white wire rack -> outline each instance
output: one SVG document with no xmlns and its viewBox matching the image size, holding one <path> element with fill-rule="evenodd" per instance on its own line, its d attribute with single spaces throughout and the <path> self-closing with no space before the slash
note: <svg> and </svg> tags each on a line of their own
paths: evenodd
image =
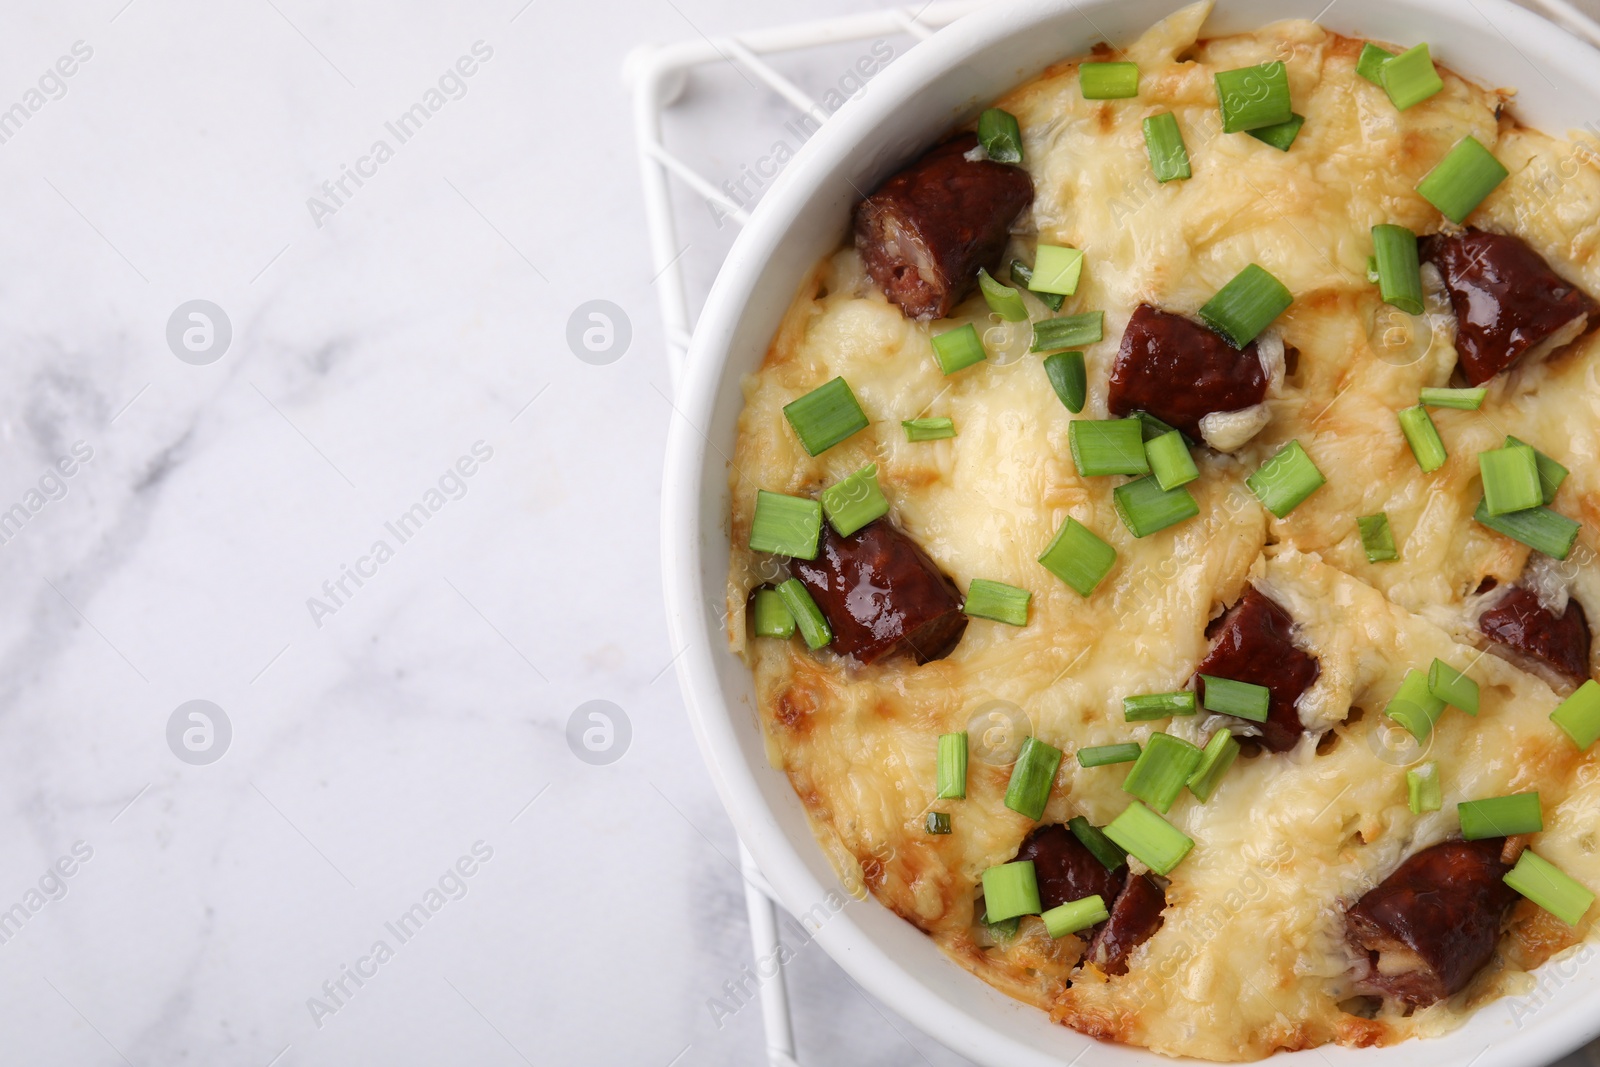
<svg viewBox="0 0 1600 1067">
<path fill-rule="evenodd" d="M 741 226 L 749 220 L 748 205 L 736 200 L 665 147 L 662 114 L 680 99 L 694 68 L 730 62 L 820 126 L 830 113 L 766 59 L 815 48 L 906 34 L 918 41 L 984 4 L 985 0 L 942 0 L 921 6 L 890 9 L 753 31 L 736 36 L 694 39 L 664 46 L 643 46 L 628 56 L 623 74 L 631 91 L 655 281 L 666 338 L 670 374 L 676 388 L 689 346 L 694 316 L 691 308 L 672 197 L 674 179 Z M 779 948 L 778 905 L 765 879 L 741 843 L 740 853 L 753 953 L 756 959 L 776 958 Z M 782 969 L 759 989 L 770 1067 L 798 1067 L 787 987 Z M 1590 43 L 1600 48 L 1600 24 L 1565 0 L 1519 0 Z"/>
</svg>

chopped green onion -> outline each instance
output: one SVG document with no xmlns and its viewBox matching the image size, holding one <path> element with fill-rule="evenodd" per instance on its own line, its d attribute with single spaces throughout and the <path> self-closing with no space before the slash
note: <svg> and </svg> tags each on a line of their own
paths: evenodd
<svg viewBox="0 0 1600 1067">
<path fill-rule="evenodd" d="M 772 553 L 809 560 L 816 558 L 821 527 L 822 507 L 819 501 L 758 490 L 754 515 L 752 519 L 749 547 L 752 551 Z"/>
<path fill-rule="evenodd" d="M 1249 264 L 1198 310 L 1201 319 L 1237 349 L 1244 349 L 1292 303 L 1292 294 L 1277 278 L 1257 264 Z"/>
<path fill-rule="evenodd" d="M 1057 939 L 1066 935 L 1080 932 L 1107 920 L 1109 913 L 1102 897 L 1097 894 L 1086 898 L 1062 904 L 1043 913 L 1041 917 L 1050 936 Z"/>
<path fill-rule="evenodd" d="M 1202 703 L 1208 711 L 1235 716 L 1259 723 L 1267 721 L 1269 713 L 1271 694 L 1269 687 L 1247 682 L 1201 674 L 1200 678 L 1203 684 Z"/>
<path fill-rule="evenodd" d="M 1569 473 L 1567 468 L 1535 448 L 1534 453 L 1541 484 L 1542 496 L 1542 503 L 1547 505 L 1552 502 L 1560 486 Z M 1523 445 L 1527 444 L 1512 436 L 1507 436 L 1506 446 Z"/>
<path fill-rule="evenodd" d="M 1163 490 L 1155 477 L 1143 477 L 1115 488 L 1113 492 L 1114 506 L 1124 523 L 1138 539 L 1187 520 L 1199 514 L 1199 505 L 1189 490 L 1180 486 L 1170 490 Z"/>
<path fill-rule="evenodd" d="M 1002 109 L 990 108 L 981 113 L 978 124 L 978 137 L 988 157 L 998 163 L 1014 164 L 1021 163 L 1023 159 L 1022 139 L 1019 126 L 1015 117 Z"/>
<path fill-rule="evenodd" d="M 1034 292 L 1065 296 L 1075 295 L 1080 279 L 1084 256 L 1082 251 L 1073 248 L 1040 243 L 1037 247 L 1029 288 Z"/>
<path fill-rule="evenodd" d="M 1198 479 L 1199 473 L 1188 447 L 1180 431 L 1172 430 L 1145 441 L 1145 451 L 1150 468 L 1160 488 L 1164 490 L 1172 490 Z"/>
<path fill-rule="evenodd" d="M 990 310 L 1001 317 L 1005 321 L 1026 321 L 1029 315 L 1018 291 L 995 280 L 984 268 L 980 268 L 978 278 L 980 289 Z"/>
<path fill-rule="evenodd" d="M 1019 260 L 1012 260 L 1010 267 L 1012 280 L 1031 291 L 1030 283 L 1033 276 L 1033 270 Z M 1059 312 L 1065 300 L 1065 295 L 1049 293 L 1036 293 L 1036 297 L 1052 311 Z"/>
<path fill-rule="evenodd" d="M 1225 133 L 1242 132 L 1287 122 L 1292 116 L 1287 70 L 1282 61 L 1268 63 L 1216 73 L 1215 80 Z"/>
<path fill-rule="evenodd" d="M 1538 791 L 1458 803 L 1457 809 L 1463 838 L 1469 841 L 1537 832 L 1543 829 L 1541 803 Z"/>
<path fill-rule="evenodd" d="M 808 591 L 798 578 L 791 578 L 777 586 L 777 592 L 795 620 L 797 626 L 808 647 L 815 650 L 832 642 L 833 635 L 830 627 Z"/>
<path fill-rule="evenodd" d="M 1304 116 L 1293 114 L 1288 121 L 1247 131 L 1249 135 L 1283 152 L 1288 152 L 1305 122 Z"/>
<path fill-rule="evenodd" d="M 1141 411 L 1135 411 L 1128 417 L 1137 419 L 1141 422 L 1142 438 L 1147 444 L 1156 438 L 1174 431 L 1174 428 L 1147 412 Z M 1185 436 L 1185 444 L 1189 443 Z"/>
<path fill-rule="evenodd" d="M 1492 516 L 1487 512 L 1485 502 L 1481 501 L 1473 516 L 1475 521 L 1499 533 L 1559 560 L 1567 559 L 1580 529 L 1581 524 L 1545 507 L 1538 507 L 1499 516 Z"/>
<path fill-rule="evenodd" d="M 1462 388 L 1424 387 L 1420 391 L 1420 402 L 1429 407 L 1465 410 L 1479 410 L 1486 397 L 1487 387 Z"/>
<path fill-rule="evenodd" d="M 983 579 L 974 579 L 970 584 L 962 611 L 968 616 L 988 619 L 1016 626 L 1024 626 L 1027 622 L 1030 592 L 1004 583 Z"/>
<path fill-rule="evenodd" d="M 1444 84 L 1432 62 L 1428 44 L 1422 43 L 1384 62 L 1380 69 L 1381 84 L 1397 109 L 1403 111 L 1433 96 L 1444 89 Z"/>
<path fill-rule="evenodd" d="M 1212 736 L 1202 751 L 1202 759 L 1187 781 L 1187 787 L 1201 804 L 1207 800 L 1238 755 L 1241 747 L 1229 730 L 1219 729 Z"/>
<path fill-rule="evenodd" d="M 1024 741 L 1013 769 L 1005 797 L 1005 806 L 1037 822 L 1042 815 L 1063 756 L 1062 752 L 1030 735 Z"/>
<path fill-rule="evenodd" d="M 1069 517 L 1038 560 L 1042 565 L 1084 597 L 1088 597 L 1113 566 L 1116 559 L 1116 550 L 1076 520 Z"/>
<path fill-rule="evenodd" d="M 1420 404 L 1398 411 L 1399 425 L 1423 473 L 1430 473 L 1443 466 L 1447 458 L 1446 449 L 1426 408 Z"/>
<path fill-rule="evenodd" d="M 1144 801 L 1159 813 L 1166 814 L 1202 760 L 1202 751 L 1192 743 L 1166 733 L 1158 733 L 1151 736 L 1139 758 L 1130 770 L 1122 786 L 1123 790 Z"/>
<path fill-rule="evenodd" d="M 1080 477 L 1090 477 L 1120 474 L 1146 474 L 1150 470 L 1143 443 L 1141 425 L 1135 418 L 1105 420 L 1076 419 L 1069 424 L 1069 447 Z"/>
<path fill-rule="evenodd" d="M 1294 439 L 1284 446 L 1260 468 L 1246 480 L 1246 484 L 1268 510 L 1279 519 L 1283 518 L 1325 483 L 1325 479 L 1298 441 Z"/>
<path fill-rule="evenodd" d="M 816 456 L 868 426 L 868 420 L 844 377 L 837 377 L 783 407 L 784 414 L 809 455 Z"/>
<path fill-rule="evenodd" d="M 1524 849 L 1513 869 L 1503 876 L 1503 881 L 1520 894 L 1569 925 L 1576 926 L 1594 902 L 1595 894 L 1555 866 L 1534 853 L 1531 849 Z"/>
<path fill-rule="evenodd" d="M 1543 492 L 1533 448 L 1525 445 L 1514 445 L 1479 453 L 1478 457 L 1484 492 L 1484 508 L 1490 516 L 1499 516 L 1540 506 L 1543 502 Z"/>
<path fill-rule="evenodd" d="M 937 835 L 947 835 L 951 833 L 951 818 L 948 813 L 938 812 L 928 812 L 925 819 L 925 830 L 928 834 Z"/>
<path fill-rule="evenodd" d="M 1177 866 L 1193 847 L 1193 841 L 1136 799 L 1123 812 L 1104 828 L 1105 835 L 1137 858 L 1155 873 L 1164 876 Z"/>
<path fill-rule="evenodd" d="M 1020 920 L 1016 917 L 992 923 L 988 921 L 987 913 L 979 918 L 988 933 L 995 941 L 1004 944 L 1008 943 L 1016 937 L 1019 929 Z"/>
<path fill-rule="evenodd" d="M 965 732 L 942 734 L 938 739 L 936 793 L 937 799 L 965 799 L 968 762 L 968 736 Z"/>
<path fill-rule="evenodd" d="M 1600 737 L 1600 684 L 1590 678 L 1558 705 L 1550 715 L 1550 719 L 1565 732 L 1579 749 L 1585 751 Z"/>
<path fill-rule="evenodd" d="M 1471 716 L 1477 716 L 1480 705 L 1480 689 L 1476 681 L 1436 657 L 1429 668 L 1427 686 L 1428 691 L 1434 698 Z"/>
<path fill-rule="evenodd" d="M 1175 117 L 1171 112 L 1163 112 L 1144 119 L 1142 126 L 1149 159 L 1153 173 L 1159 183 L 1190 178 L 1192 174 L 1190 162 L 1182 134 Z"/>
<path fill-rule="evenodd" d="M 1040 352 L 1082 347 L 1103 340 L 1103 311 L 1093 311 L 1039 321 L 1033 324 L 1033 338 L 1030 351 Z"/>
<path fill-rule="evenodd" d="M 1096 767 L 1131 762 L 1137 760 L 1141 752 L 1141 746 L 1136 742 L 1123 743 L 1077 749 L 1076 757 L 1081 767 L 1086 769 Z"/>
<path fill-rule="evenodd" d="M 1084 817 L 1076 816 L 1069 820 L 1068 827 L 1078 839 L 1102 864 L 1106 869 L 1114 871 L 1126 865 L 1126 851 L 1113 842 L 1098 828 L 1094 826 Z"/>
<path fill-rule="evenodd" d="M 1431 693 L 1428 683 L 1428 674 L 1414 669 L 1407 671 L 1399 687 L 1384 709 L 1383 714 L 1402 726 L 1418 741 L 1424 741 L 1430 736 L 1433 726 L 1445 708 L 1446 702 Z"/>
<path fill-rule="evenodd" d="M 1369 42 L 1365 42 L 1356 64 L 1356 73 L 1367 80 L 1381 86 L 1381 67 L 1396 54 Z"/>
<path fill-rule="evenodd" d="M 1025 915 L 1036 915 L 1041 910 L 1034 861 L 1026 860 L 1003 864 L 986 869 L 982 876 L 986 912 L 985 921 L 990 924 Z"/>
<path fill-rule="evenodd" d="M 1430 762 L 1408 771 L 1406 777 L 1409 809 L 1416 814 L 1440 810 L 1442 806 L 1442 785 L 1437 763 Z"/>
<path fill-rule="evenodd" d="M 1472 212 L 1510 173 L 1485 146 L 1470 135 L 1463 138 L 1418 184 L 1416 191 L 1450 220 L 1458 224 L 1462 223 Z"/>
<path fill-rule="evenodd" d="M 1137 97 L 1140 71 L 1134 62 L 1087 62 L 1079 65 L 1080 89 L 1084 99 L 1120 99 Z"/>
<path fill-rule="evenodd" d="M 1376 256 L 1369 256 L 1367 260 L 1367 266 L 1366 275 L 1368 283 L 1376 285 L 1379 281 L 1379 276 Z"/>
<path fill-rule="evenodd" d="M 928 417 L 902 421 L 902 426 L 906 434 L 908 442 L 920 442 L 950 438 L 956 434 L 952 419 L 948 417 Z"/>
<path fill-rule="evenodd" d="M 887 513 L 890 509 L 876 478 L 877 464 L 869 464 L 821 492 L 821 505 L 830 523 L 840 536 L 848 536 Z"/>
<path fill-rule="evenodd" d="M 1085 360 L 1082 352 L 1074 350 L 1049 354 L 1043 358 L 1042 363 L 1048 379 L 1057 396 L 1072 414 L 1080 414 L 1087 400 L 1087 381 Z"/>
<path fill-rule="evenodd" d="M 1380 295 L 1383 301 L 1411 315 L 1422 315 L 1424 308 L 1416 235 L 1406 227 L 1392 224 L 1380 224 L 1372 227 L 1371 234 L 1375 251 Z"/>
<path fill-rule="evenodd" d="M 756 636 L 788 639 L 794 634 L 796 626 L 795 619 L 784 603 L 780 595 L 773 589 L 763 588 L 756 590 L 753 607 L 753 628 Z"/>
<path fill-rule="evenodd" d="M 1357 523 L 1364 551 L 1369 562 L 1391 561 L 1399 558 L 1392 531 L 1386 513 L 1380 512 L 1373 515 L 1359 517 Z"/>
<path fill-rule="evenodd" d="M 936 359 L 943 373 L 948 376 L 986 359 L 986 353 L 975 327 L 971 322 L 960 327 L 932 337 L 931 341 Z"/>
<path fill-rule="evenodd" d="M 1196 694 L 1188 689 L 1176 692 L 1127 696 L 1123 698 L 1124 718 L 1129 722 L 1154 720 L 1170 716 L 1184 716 L 1196 714 L 1197 707 Z"/>
</svg>

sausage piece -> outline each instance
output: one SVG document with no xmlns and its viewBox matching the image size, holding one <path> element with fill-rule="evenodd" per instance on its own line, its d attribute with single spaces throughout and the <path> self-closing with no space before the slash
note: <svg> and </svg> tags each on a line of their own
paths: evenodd
<svg viewBox="0 0 1600 1067">
<path fill-rule="evenodd" d="M 1066 825 L 1054 824 L 1037 828 L 1025 838 L 1014 861 L 1030 860 L 1034 861 L 1041 906 L 1046 910 L 1093 895 L 1100 895 L 1108 907 L 1123 887 L 1123 878 L 1120 873 L 1110 871 L 1083 845 Z"/>
<path fill-rule="evenodd" d="M 1270 382 L 1254 341 L 1241 351 L 1235 349 L 1217 333 L 1185 317 L 1140 304 L 1128 323 L 1109 379 L 1108 407 L 1112 414 L 1123 416 L 1143 410 L 1197 440 L 1201 439 L 1200 420 L 1207 414 L 1240 410 L 1263 402 Z"/>
<path fill-rule="evenodd" d="M 1518 237 L 1469 229 L 1458 234 L 1431 234 L 1421 243 L 1421 258 L 1438 266 L 1458 321 L 1456 345 L 1463 374 L 1470 385 L 1479 386 L 1513 364 L 1519 357 L 1587 317 L 1576 329 L 1580 331 L 1592 322 L 1598 307 L 1587 294 L 1555 273 L 1540 255 Z"/>
<path fill-rule="evenodd" d="M 965 133 L 934 148 L 916 162 L 891 177 L 855 208 L 855 241 L 874 283 L 910 318 L 925 320 L 943 318 L 972 290 L 980 267 L 995 266 L 1005 247 L 1013 221 L 1033 200 L 1033 185 L 1027 170 L 983 159 L 969 160 L 965 156 L 979 145 L 976 134 Z"/>
<path fill-rule="evenodd" d="M 1520 586 L 1512 586 L 1499 596 L 1493 606 L 1479 615 L 1479 630 L 1495 642 L 1532 658 L 1579 684 L 1590 677 L 1591 636 L 1584 610 L 1576 600 L 1569 598 L 1565 611 L 1559 617 L 1542 605 L 1535 593 Z"/>
<path fill-rule="evenodd" d="M 1280 605 L 1251 586 L 1237 603 L 1207 629 L 1216 636 L 1214 645 L 1196 669 L 1198 673 L 1266 686 L 1271 691 L 1268 721 L 1259 724 L 1262 745 L 1272 752 L 1283 752 L 1295 746 L 1305 729 L 1296 709 L 1298 699 L 1320 674 L 1320 661 L 1291 643 L 1293 619 Z M 1198 695 L 1204 700 L 1204 683 L 1197 678 Z"/>
<path fill-rule="evenodd" d="M 815 561 L 794 560 L 791 568 L 810 593 L 834 632 L 832 650 L 869 664 L 895 651 L 909 651 L 919 664 L 947 656 L 957 645 L 967 623 L 957 588 L 910 538 L 882 518 L 843 538 L 825 523 L 819 553 Z"/>
<path fill-rule="evenodd" d="M 1493 954 L 1505 913 L 1518 895 L 1501 880 L 1510 867 L 1500 860 L 1505 841 L 1495 838 L 1475 841 L 1446 841 L 1415 853 L 1378 886 L 1368 892 L 1347 912 L 1347 930 L 1352 943 L 1368 952 L 1373 967 L 1362 983 L 1372 992 L 1422 1007 L 1460 991 Z"/>
<path fill-rule="evenodd" d="M 1147 875 L 1136 875 L 1128 871 L 1125 883 L 1113 904 L 1109 905 L 1110 918 L 1100 926 L 1086 949 L 1083 961 L 1094 964 L 1106 975 L 1122 975 L 1128 971 L 1127 960 L 1132 951 L 1156 932 L 1162 926 L 1165 901 L 1164 891 Z"/>
</svg>

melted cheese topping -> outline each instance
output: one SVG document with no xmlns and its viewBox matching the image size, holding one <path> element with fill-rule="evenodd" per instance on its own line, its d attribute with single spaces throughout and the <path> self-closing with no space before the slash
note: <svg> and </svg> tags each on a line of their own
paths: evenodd
<svg viewBox="0 0 1600 1067">
<path fill-rule="evenodd" d="M 1566 277 L 1600 294 L 1600 145 L 1559 141 L 1496 116 L 1508 97 L 1443 72 L 1445 91 L 1403 113 L 1353 69 L 1361 44 L 1300 20 L 1233 37 L 1197 41 L 1209 3 L 1167 18 L 1127 51 L 1142 70 L 1138 100 L 1084 101 L 1074 62 L 1062 63 L 998 103 L 1019 118 L 1037 199 L 1020 225 L 1087 253 L 1081 286 L 1061 312 L 1104 309 L 1107 339 L 1086 349 L 1091 398 L 1080 418 L 1106 418 L 1106 381 L 1125 323 L 1140 301 L 1189 314 L 1251 261 L 1270 269 L 1296 297 L 1273 330 L 1299 353 L 1297 367 L 1269 392 L 1267 425 L 1232 455 L 1197 449 L 1199 517 L 1136 541 L 1115 515 L 1111 478 L 1079 478 L 1067 448 L 1070 419 L 1028 348 L 1030 323 L 998 323 L 977 296 L 938 324 L 909 322 L 873 288 L 851 248 L 821 264 L 788 313 L 759 373 L 748 378 L 733 471 L 730 644 L 752 664 L 771 760 L 788 774 L 847 885 L 892 907 L 979 976 L 1079 1030 L 1173 1054 L 1237 1061 L 1328 1042 L 1364 1045 L 1447 1031 L 1488 998 L 1527 987 L 1524 971 L 1585 935 L 1523 901 L 1495 960 L 1458 996 L 1414 1013 L 1354 1014 L 1343 910 L 1416 850 L 1457 834 L 1456 802 L 1537 788 L 1547 816 L 1533 847 L 1581 881 L 1600 888 L 1600 769 L 1547 720 L 1559 697 L 1544 681 L 1478 649 L 1470 595 L 1484 575 L 1516 581 L 1530 552 L 1474 523 L 1478 453 L 1514 433 L 1572 469 L 1555 507 L 1585 523 L 1570 562 L 1549 567 L 1579 601 L 1600 607 L 1593 552 L 1600 495 L 1600 346 L 1592 339 L 1494 380 L 1482 412 L 1433 411 L 1451 459 L 1432 476 L 1420 473 L 1394 417 L 1425 386 L 1445 385 L 1456 362 L 1449 306 L 1436 291 L 1417 320 L 1384 306 L 1364 277 L 1372 224 L 1391 221 L 1431 233 L 1442 221 L 1413 187 L 1464 134 L 1477 136 L 1512 172 L 1470 221 L 1522 236 Z M 1298 705 L 1310 733 L 1293 752 L 1239 759 L 1205 805 L 1184 793 L 1169 816 L 1197 845 L 1172 873 L 1164 924 L 1115 979 L 1075 966 L 1083 941 L 1052 938 L 1030 917 L 1013 940 L 996 945 L 975 922 L 974 900 L 983 870 L 1010 860 L 1033 823 L 1003 806 L 1010 756 L 1024 731 L 1067 751 L 1042 822 L 1109 821 L 1126 806 L 1125 765 L 1083 770 L 1071 755 L 1077 748 L 1147 738 L 1164 724 L 1123 722 L 1122 697 L 1183 688 L 1208 646 L 1204 628 L 1251 581 L 1297 619 L 1296 642 L 1319 658 L 1322 673 Z M 872 461 L 897 521 L 962 588 L 981 576 L 1032 592 L 1026 628 L 974 619 L 951 657 L 919 667 L 902 658 L 865 668 L 794 641 L 746 640 L 745 607 L 750 590 L 781 575 L 781 563 L 746 551 L 756 488 L 809 496 Z M 1302 134 L 1286 154 L 1244 135 L 1221 135 L 1213 73 L 1273 59 L 1285 61 Z M 1465 668 L 1483 687 L 1479 716 L 1446 711 L 1424 753 L 1379 714 L 1406 672 L 1437 657 Z M 838 374 L 847 378 L 872 425 L 819 457 L 806 456 L 780 409 Z M 1271 518 L 1242 481 L 1288 440 L 1299 439 L 1329 481 L 1285 520 Z M 1091 597 L 1083 599 L 1035 561 L 1069 515 L 1116 547 L 1117 564 Z M 1165 109 L 1176 113 L 1193 165 L 1193 178 L 1158 186 L 1151 176 L 1140 123 Z M 972 740 L 967 799 L 935 802 L 936 737 L 966 729 Z M 974 321 L 991 358 L 946 379 L 932 357 L 929 336 Z M 1405 770 L 1426 760 L 1438 761 L 1444 810 L 1417 816 L 1406 807 Z M 1402 558 L 1368 564 L 1354 520 L 1386 510 Z M 921 415 L 953 418 L 955 439 L 908 444 L 898 423 Z M 1205 713 L 1164 727 L 1197 742 L 1216 726 Z M 950 811 L 952 835 L 925 834 L 925 812 Z"/>
</svg>

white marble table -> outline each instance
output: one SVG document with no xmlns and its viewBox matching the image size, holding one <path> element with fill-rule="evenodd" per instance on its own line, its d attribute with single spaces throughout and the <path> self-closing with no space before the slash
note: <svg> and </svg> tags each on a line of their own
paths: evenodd
<svg viewBox="0 0 1600 1067">
<path fill-rule="evenodd" d="M 851 10 L 850 0 L 755 6 L 733 0 L 632 0 L 612 8 L 523 0 L 314 4 L 301 0 L 97 0 L 11 10 L 0 51 L 0 191 L 11 208 L 0 252 L 0 572 L 9 595 L 0 622 L 0 997 L 7 1005 L 0 1063 L 73 1065 L 756 1064 L 763 1043 L 756 1008 L 718 1019 L 706 1003 L 739 975 L 749 948 L 732 837 L 686 729 L 662 619 L 657 559 L 660 447 L 670 408 L 620 68 L 631 46 Z M 811 946 L 789 967 L 806 1063 L 964 1063 L 874 1004 Z M 752 101 L 736 130 L 696 128 L 691 107 L 675 130 L 728 177 L 768 146 L 788 115 Z M 609 300 L 631 321 L 631 343 L 579 359 L 567 337 L 578 308 Z M 610 764 L 580 760 L 569 724 L 591 700 L 620 708 Z M 731 234 L 707 214 L 689 233 L 701 290 Z M 817 89 L 834 82 L 852 52 L 792 73 Z M 734 90 L 723 71 L 691 87 L 708 100 Z"/>
</svg>

